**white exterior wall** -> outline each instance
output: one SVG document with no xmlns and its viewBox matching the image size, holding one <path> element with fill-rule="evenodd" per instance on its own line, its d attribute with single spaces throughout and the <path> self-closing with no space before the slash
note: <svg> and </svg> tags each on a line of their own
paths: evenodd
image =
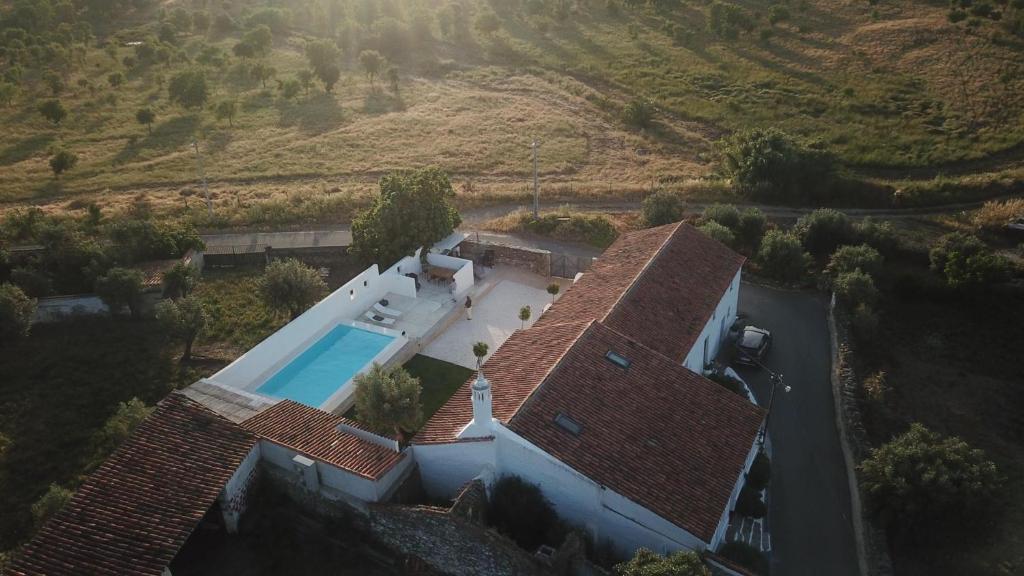
<svg viewBox="0 0 1024 576">
<path fill-rule="evenodd" d="M 260 443 L 263 460 L 294 474 L 295 478 L 299 478 L 298 472 L 294 472 L 293 458 L 297 455 L 301 454 L 315 461 L 320 487 L 341 492 L 349 496 L 365 502 L 377 502 L 389 494 L 394 483 L 402 478 L 412 465 L 413 459 L 409 454 L 377 481 L 342 469 L 315 459 L 292 449 L 263 439 Z M 320 490 L 325 497 L 331 497 L 331 493 Z"/>
<path fill-rule="evenodd" d="M 109 312 L 107 305 L 97 296 L 92 294 L 58 296 L 38 298 L 37 307 L 32 321 L 38 323 L 55 322 L 60 321 L 71 315 L 88 315 L 103 314 Z"/>
<path fill-rule="evenodd" d="M 453 295 L 457 297 L 464 293 L 472 287 L 474 283 L 473 263 L 469 260 L 433 253 L 427 254 L 427 261 L 431 265 L 452 269 L 457 271 L 453 277 L 453 281 L 455 288 Z"/>
<path fill-rule="evenodd" d="M 236 533 L 239 520 L 247 505 L 248 491 L 256 473 L 256 466 L 261 456 L 260 443 L 257 443 L 243 461 L 239 467 L 228 481 L 220 494 L 221 509 L 226 528 L 229 533 Z"/>
<path fill-rule="evenodd" d="M 489 467 L 493 470 L 495 463 L 495 455 L 494 440 L 474 440 L 445 444 L 425 444 L 413 446 L 413 454 L 419 467 L 424 488 L 430 496 L 442 498 L 453 497 L 464 484 L 478 476 Z"/>
<path fill-rule="evenodd" d="M 713 314 L 704 327 L 700 335 L 684 360 L 682 364 L 693 372 L 702 373 L 704 365 L 704 342 L 708 342 L 707 361 L 713 360 L 717 355 L 730 327 L 735 320 L 738 309 L 738 299 L 742 269 L 736 275 L 721 299 Z"/>
<path fill-rule="evenodd" d="M 753 444 L 744 464 L 743 470 L 737 479 L 725 510 L 720 519 L 718 527 L 711 543 L 711 548 L 716 550 L 723 541 L 728 527 L 729 513 L 735 507 L 737 499 L 745 481 L 745 475 L 749 470 L 758 452 L 759 447 L 756 438 Z"/>
</svg>

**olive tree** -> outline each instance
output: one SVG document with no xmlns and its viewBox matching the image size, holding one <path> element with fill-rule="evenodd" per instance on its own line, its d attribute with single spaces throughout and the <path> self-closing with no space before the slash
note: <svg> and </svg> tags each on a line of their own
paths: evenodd
<svg viewBox="0 0 1024 576">
<path fill-rule="evenodd" d="M 169 101 L 176 103 L 187 109 L 193 109 L 200 108 L 206 104 L 210 92 L 204 72 L 198 68 L 181 71 L 172 77 L 168 86 Z"/>
<path fill-rule="evenodd" d="M 156 117 L 155 112 L 149 108 L 141 108 L 136 113 L 136 119 L 139 124 L 144 124 L 147 128 L 147 133 L 151 133 L 151 126 Z"/>
<path fill-rule="evenodd" d="M 684 206 L 681 196 L 672 192 L 661 190 L 646 197 L 642 203 L 642 217 L 644 225 L 648 227 L 653 227 L 676 222 L 682 219 Z"/>
<path fill-rule="evenodd" d="M 237 111 L 237 106 L 235 100 L 227 99 L 219 102 L 216 106 L 214 111 L 217 119 L 222 120 L 227 119 L 229 123 L 229 127 L 233 126 L 233 119 L 236 115 Z"/>
<path fill-rule="evenodd" d="M 35 313 L 37 301 L 27 296 L 19 287 L 9 283 L 2 283 L 0 287 L 0 342 L 6 342 L 27 336 L 30 330 L 32 319 Z"/>
<path fill-rule="evenodd" d="M 125 307 L 129 309 L 131 318 L 138 318 L 140 313 L 141 301 L 143 289 L 143 275 L 139 270 L 116 267 L 110 269 L 106 274 L 96 279 L 94 290 L 99 297 L 109 308 L 112 313 L 116 313 Z"/>
<path fill-rule="evenodd" d="M 393 432 L 398 436 L 417 427 L 422 419 L 422 409 L 420 398 L 422 388 L 419 379 L 412 376 L 400 366 L 386 368 L 375 362 L 369 370 L 356 376 L 353 381 L 356 387 L 355 394 L 356 412 L 360 421 L 378 432 Z"/>
<path fill-rule="evenodd" d="M 928 253 L 932 270 L 942 275 L 948 285 L 953 288 L 964 289 L 978 288 L 987 284 L 1003 280 L 1009 276 L 1011 265 L 1007 259 L 994 253 L 982 240 L 975 236 L 961 232 L 955 232 L 941 237 Z"/>
<path fill-rule="evenodd" d="M 784 282 L 794 282 L 803 278 L 812 262 L 811 256 L 804 251 L 799 239 L 793 234 L 776 230 L 771 230 L 765 234 L 756 258 L 762 272 L 768 276 Z"/>
<path fill-rule="evenodd" d="M 60 101 L 56 99 L 49 99 L 40 103 L 37 109 L 41 115 L 55 125 L 57 125 L 67 117 L 68 113 L 66 109 Z"/>
<path fill-rule="evenodd" d="M 295 259 L 277 260 L 267 266 L 260 287 L 264 299 L 271 308 L 287 311 L 292 319 L 296 318 L 320 299 L 327 290 L 327 286 L 316 270 Z"/>
<path fill-rule="evenodd" d="M 51 157 L 49 161 L 50 166 L 55 178 L 59 179 L 60 175 L 64 172 L 73 168 L 77 163 L 78 157 L 74 152 L 61 148 L 56 151 Z"/>
<path fill-rule="evenodd" d="M 359 58 L 360 64 L 370 81 L 373 88 L 376 76 L 383 70 L 386 63 L 385 58 L 378 52 L 374 50 L 365 50 L 360 53 Z"/>
<path fill-rule="evenodd" d="M 207 323 L 207 317 L 205 308 L 200 300 L 194 296 L 187 296 L 176 300 L 169 299 L 159 302 L 156 307 L 156 319 L 169 336 L 183 342 L 184 351 L 180 361 L 184 362 L 190 359 L 194 342 Z"/>
</svg>

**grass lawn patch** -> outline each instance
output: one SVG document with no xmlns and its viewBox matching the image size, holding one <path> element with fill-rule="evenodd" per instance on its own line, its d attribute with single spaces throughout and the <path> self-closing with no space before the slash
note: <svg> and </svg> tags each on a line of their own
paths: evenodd
<svg viewBox="0 0 1024 576">
<path fill-rule="evenodd" d="M 473 370 L 451 363 L 421 355 L 416 355 L 403 366 L 411 375 L 420 379 L 422 387 L 421 398 L 424 421 L 430 418 L 455 392 L 474 372 Z"/>
<path fill-rule="evenodd" d="M 220 343 L 235 348 L 239 354 L 254 346 L 287 323 L 287 316 L 269 308 L 260 295 L 259 283 L 263 273 L 263 269 L 254 267 L 228 270 L 206 271 L 195 293 L 205 304 L 208 316 L 208 323 L 200 337 L 199 344 L 206 345 Z"/>
<path fill-rule="evenodd" d="M 32 530 L 30 507 L 54 482 L 74 489 L 94 452 L 93 435 L 116 410 L 118 403 L 137 397 L 149 405 L 156 403 L 172 390 L 204 376 L 199 370 L 178 365 L 179 345 L 166 341 L 155 322 L 112 319 L 105 317 L 84 317 L 59 323 L 35 325 L 29 338 L 0 347 L 0 365 L 4 368 L 0 382 L 0 431 L 10 442 L 0 461 L 0 550 L 10 549 L 30 535 Z"/>
</svg>

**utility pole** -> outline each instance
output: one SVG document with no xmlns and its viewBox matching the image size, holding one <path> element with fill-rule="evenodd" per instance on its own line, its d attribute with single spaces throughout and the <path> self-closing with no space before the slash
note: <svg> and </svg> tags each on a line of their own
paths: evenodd
<svg viewBox="0 0 1024 576">
<path fill-rule="evenodd" d="M 202 182 L 204 193 L 209 215 L 213 216 L 212 202 L 211 201 L 207 183 L 203 169 L 201 152 L 200 154 L 197 140 L 193 140 L 193 145 L 197 160 L 197 168 L 198 174 Z"/>
<path fill-rule="evenodd" d="M 536 138 L 531 142 L 531 146 L 533 157 L 533 180 L 534 202 L 533 212 L 534 220 L 539 219 L 539 194 L 538 171 L 538 148 L 540 143 Z"/>
<path fill-rule="evenodd" d="M 760 431 L 758 440 L 760 448 L 763 452 L 769 423 L 771 417 L 777 389 L 783 382 L 783 375 L 775 372 L 768 368 L 757 359 L 747 354 L 740 350 L 738 351 L 744 358 L 767 372 L 770 378 L 771 386 L 769 401 L 763 426 Z M 788 385 L 783 385 L 783 390 L 787 393 L 793 389 Z"/>
</svg>

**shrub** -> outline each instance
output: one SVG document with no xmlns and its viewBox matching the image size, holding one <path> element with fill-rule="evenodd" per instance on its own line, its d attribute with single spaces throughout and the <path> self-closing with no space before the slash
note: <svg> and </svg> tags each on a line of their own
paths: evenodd
<svg viewBox="0 0 1024 576">
<path fill-rule="evenodd" d="M 656 553 L 641 547 L 629 561 L 614 566 L 614 576 L 711 576 L 710 572 L 697 553 L 690 551 L 681 551 L 665 556 Z"/>
<path fill-rule="evenodd" d="M 62 173 L 75 167 L 78 160 L 77 154 L 68 150 L 61 148 L 54 153 L 49 160 L 49 164 L 54 174 L 55 178 L 59 178 Z"/>
<path fill-rule="evenodd" d="M 56 99 L 51 99 L 39 103 L 38 110 L 41 115 L 55 125 L 58 124 L 65 119 L 68 113 L 66 109 L 60 101 Z"/>
<path fill-rule="evenodd" d="M 684 203 L 679 195 L 668 191 L 660 190 L 646 197 L 642 203 L 642 216 L 645 227 L 653 227 L 668 224 L 681 220 L 684 209 Z"/>
<path fill-rule="evenodd" d="M 164 291 L 164 297 L 177 298 L 188 296 L 198 282 L 198 274 L 194 266 L 179 261 L 170 269 L 164 273 L 163 277 Z"/>
<path fill-rule="evenodd" d="M 735 510 L 740 515 L 751 518 L 763 518 L 767 512 L 766 506 L 761 498 L 760 490 L 749 483 L 747 483 L 741 491 L 737 499 Z"/>
<path fill-rule="evenodd" d="M 327 286 L 316 270 L 295 259 L 273 261 L 267 266 L 260 286 L 263 297 L 269 307 L 287 311 L 293 320 L 318 301 L 327 290 Z"/>
<path fill-rule="evenodd" d="M 822 150 L 801 144 L 783 132 L 775 129 L 756 129 L 740 132 L 719 143 L 719 169 L 732 180 L 738 191 L 749 198 L 757 200 L 782 201 L 802 203 L 817 199 L 824 200 L 820 195 L 828 191 L 834 180 L 835 161 L 832 155 Z"/>
<path fill-rule="evenodd" d="M 169 99 L 172 103 L 176 103 L 187 109 L 201 108 L 206 102 L 209 96 L 209 89 L 204 72 L 197 68 L 179 72 L 172 77 L 168 85 L 168 91 Z"/>
<path fill-rule="evenodd" d="M 1006 225 L 1016 218 L 1024 217 L 1024 198 L 1015 198 L 1002 201 L 988 201 L 972 216 L 972 223 L 980 230 L 992 232 L 1002 232 L 1006 230 Z"/>
<path fill-rule="evenodd" d="M 792 234 L 771 229 L 764 237 L 756 258 L 762 272 L 768 276 L 784 282 L 796 282 L 803 278 L 812 262 L 810 255 L 805 252 L 798 238 Z"/>
<path fill-rule="evenodd" d="M 23 290 L 26 295 L 30 297 L 36 298 L 48 296 L 52 291 L 52 280 L 44 273 L 35 269 L 19 267 L 12 270 L 10 276 L 11 282 Z"/>
<path fill-rule="evenodd" d="M 818 256 L 830 254 L 840 245 L 850 243 L 854 238 L 854 229 L 849 217 L 835 209 L 824 208 L 815 210 L 799 219 L 794 227 L 793 231 L 799 236 L 804 246 L 811 253 Z"/>
<path fill-rule="evenodd" d="M 95 285 L 95 292 L 108 307 L 113 314 L 128 306 L 131 317 L 136 318 L 140 315 L 141 298 L 143 289 L 143 274 L 138 270 L 115 267 L 111 269 L 103 276 L 97 278 Z"/>
<path fill-rule="evenodd" d="M 708 15 L 707 22 L 709 31 L 722 38 L 731 40 L 736 39 L 741 31 L 749 32 L 753 30 L 754 22 L 742 9 L 735 5 L 715 0 L 711 5 Z"/>
<path fill-rule="evenodd" d="M 201 301 L 195 297 L 186 296 L 177 300 L 163 300 L 156 305 L 156 318 L 165 332 L 171 337 L 183 342 L 185 346 L 181 361 L 186 361 L 190 358 L 194 342 L 207 323 L 207 313 Z"/>
<path fill-rule="evenodd" d="M 888 255 L 894 254 L 900 247 L 901 243 L 899 237 L 890 222 L 878 222 L 868 216 L 854 225 L 855 236 L 863 243 L 871 246 L 883 254 Z"/>
<path fill-rule="evenodd" d="M 642 98 L 635 98 L 623 107 L 622 116 L 623 120 L 627 125 L 642 129 L 650 127 L 652 125 L 654 114 L 654 106 L 649 100 Z"/>
<path fill-rule="evenodd" d="M 514 540 L 520 547 L 532 551 L 542 544 L 559 545 L 562 538 L 560 522 L 554 510 L 537 485 L 527 482 L 517 475 L 502 476 L 493 487 L 488 516 L 489 521 L 502 533 Z"/>
<path fill-rule="evenodd" d="M 101 429 L 97 431 L 93 439 L 94 448 L 93 467 L 97 466 L 120 446 L 129 437 L 136 427 L 152 413 L 153 409 L 137 398 L 133 398 L 126 402 L 120 402 L 116 411 L 107 420 Z"/>
<path fill-rule="evenodd" d="M 757 208 L 749 208 L 740 215 L 738 224 L 734 230 L 738 243 L 756 252 L 760 246 L 763 237 L 767 228 L 767 217 Z"/>
<path fill-rule="evenodd" d="M 757 574 L 766 575 L 769 573 L 769 564 L 766 557 L 758 550 L 745 542 L 739 541 L 732 541 L 724 544 L 718 549 L 718 554 L 721 556 L 747 568 Z"/>
<path fill-rule="evenodd" d="M 932 528 L 947 519 L 957 521 L 975 514 L 990 501 L 1001 482 L 996 466 L 979 450 L 971 448 L 967 443 L 955 437 L 944 437 L 915 422 L 909 430 L 873 451 L 860 467 L 861 482 L 870 509 L 885 525 L 905 533 Z"/>
<path fill-rule="evenodd" d="M 857 246 L 847 245 L 841 246 L 833 253 L 825 270 L 827 274 L 833 277 L 859 269 L 874 278 L 882 271 L 883 258 L 877 250 L 867 245 L 863 244 Z"/>
<path fill-rule="evenodd" d="M 732 231 L 725 226 L 715 221 L 708 221 L 697 228 L 708 236 L 728 246 L 733 246 L 735 243 L 735 237 Z"/>
<path fill-rule="evenodd" d="M 393 432 L 397 436 L 406 431 L 415 430 L 422 418 L 422 408 L 420 398 L 422 388 L 420 380 L 412 376 L 401 366 L 386 368 L 375 362 L 369 371 L 357 375 L 353 381 L 356 387 L 355 396 L 356 413 L 361 421 L 371 428 L 383 433 Z"/>
<path fill-rule="evenodd" d="M 734 205 L 728 204 L 714 204 L 706 207 L 702 215 L 704 220 L 716 222 L 730 229 L 735 229 L 739 226 L 740 218 L 740 214 L 738 210 Z"/>
<path fill-rule="evenodd" d="M 18 287 L 9 283 L 2 283 L 0 287 L 0 342 L 6 342 L 27 336 L 31 327 L 31 322 L 36 310 L 36 301 L 30 298 Z"/>
<path fill-rule="evenodd" d="M 69 502 L 73 495 L 73 492 L 54 483 L 50 485 L 48 490 L 31 506 L 31 512 L 36 528 L 40 528 L 49 519 L 58 512 Z"/>
<path fill-rule="evenodd" d="M 761 451 L 756 456 L 747 475 L 747 484 L 758 490 L 764 488 L 770 483 L 771 473 L 771 465 L 770 460 L 766 453 Z"/>
<path fill-rule="evenodd" d="M 969 289 L 1004 280 L 1009 276 L 1012 266 L 1005 258 L 994 254 L 990 248 L 976 236 L 959 232 L 955 232 L 941 237 L 934 247 L 930 250 L 929 255 L 932 270 L 941 274 L 950 288 Z"/>
<path fill-rule="evenodd" d="M 613 224 L 604 214 L 592 214 L 560 211 L 541 215 L 539 219 L 533 221 L 532 214 L 526 212 L 519 215 L 521 226 L 524 230 L 536 234 L 548 236 L 563 240 L 587 243 L 602 248 L 609 246 L 617 238 L 618 233 Z"/>
<path fill-rule="evenodd" d="M 878 291 L 871 276 L 858 268 L 850 272 L 844 272 L 837 275 L 833 286 L 838 299 L 851 308 L 855 308 L 861 305 L 873 306 L 878 298 Z"/>
</svg>

